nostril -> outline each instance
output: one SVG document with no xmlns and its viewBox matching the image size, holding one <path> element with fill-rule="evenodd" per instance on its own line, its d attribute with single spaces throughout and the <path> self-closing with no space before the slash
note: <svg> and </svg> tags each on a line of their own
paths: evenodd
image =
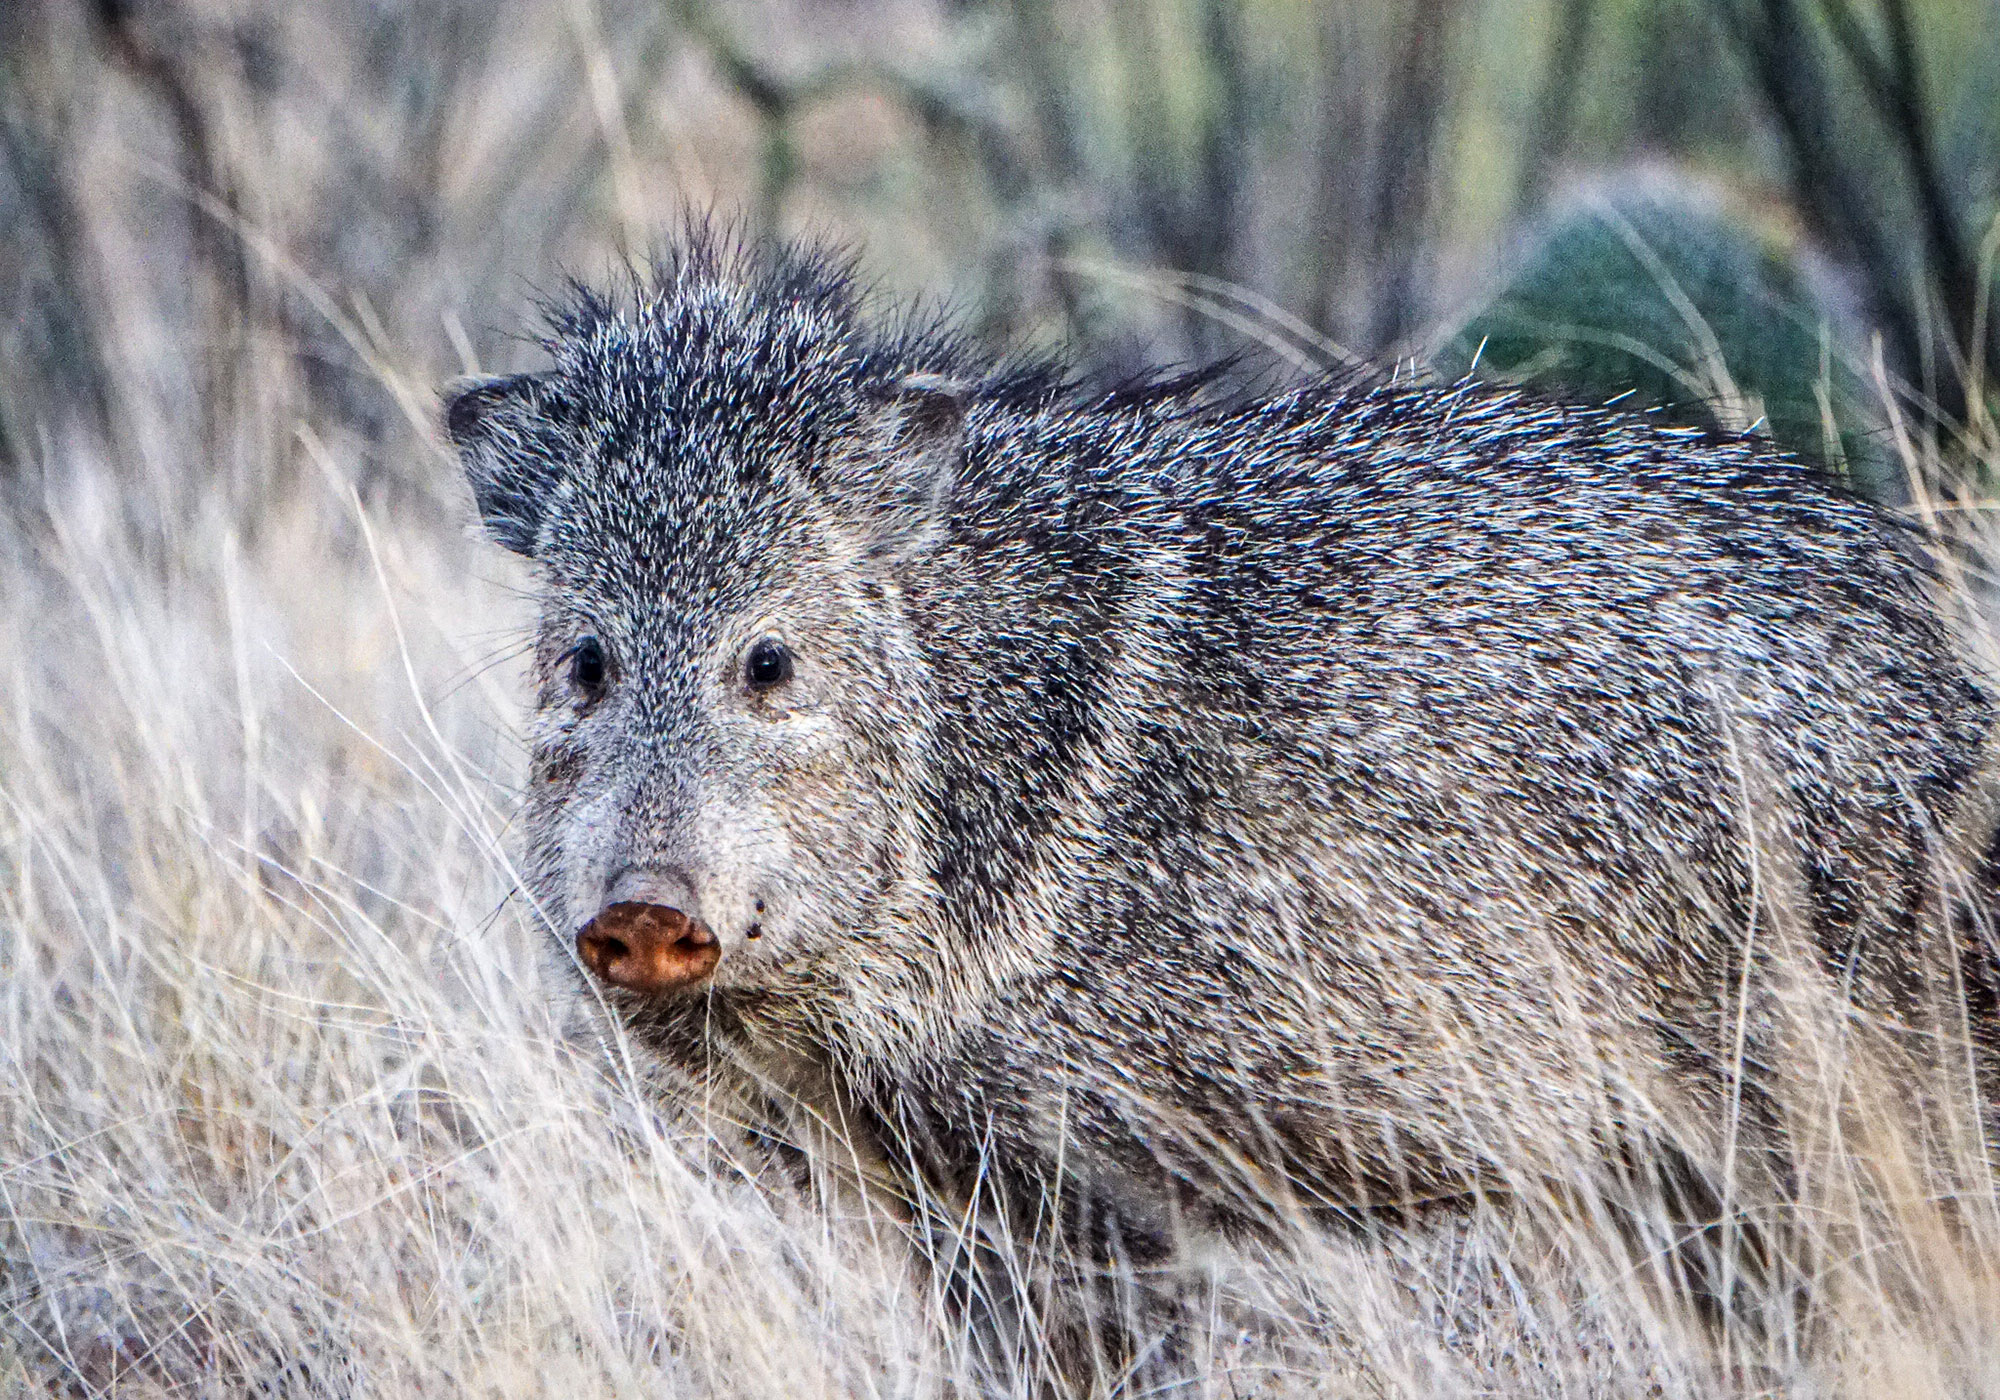
<svg viewBox="0 0 2000 1400">
<path fill-rule="evenodd" d="M 578 958 L 593 975 L 612 986 L 643 993 L 660 993 L 692 986 L 706 979 L 719 961 L 721 949 L 707 928 L 677 909 L 636 902 L 619 902 L 606 908 L 577 932 L 576 947 Z"/>
</svg>

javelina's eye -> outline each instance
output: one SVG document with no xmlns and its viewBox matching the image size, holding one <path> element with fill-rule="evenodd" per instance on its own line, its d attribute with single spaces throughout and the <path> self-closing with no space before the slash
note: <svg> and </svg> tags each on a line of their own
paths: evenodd
<svg viewBox="0 0 2000 1400">
<path fill-rule="evenodd" d="M 572 648 L 569 657 L 569 672 L 572 683 L 592 702 L 601 697 L 607 681 L 608 665 L 603 647 L 595 637 L 584 637 Z"/>
<path fill-rule="evenodd" d="M 793 674 L 793 659 L 789 650 L 781 643 L 773 639 L 764 639 L 753 645 L 745 660 L 745 678 L 750 687 L 756 690 L 769 690 L 790 680 Z"/>
</svg>

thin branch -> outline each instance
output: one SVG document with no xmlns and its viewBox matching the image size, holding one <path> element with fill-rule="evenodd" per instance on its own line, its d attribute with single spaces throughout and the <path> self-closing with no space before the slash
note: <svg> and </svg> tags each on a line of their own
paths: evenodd
<svg viewBox="0 0 2000 1400">
<path fill-rule="evenodd" d="M 1803 215 L 1819 237 L 1843 255 L 1861 277 L 1873 315 L 1880 324 L 1899 368 L 1911 375 L 1923 363 L 1927 340 L 1919 317 L 1907 298 L 1907 269 L 1891 237 L 1876 218 L 1866 185 L 1849 167 L 1838 143 L 1839 126 L 1825 100 L 1830 88 L 1811 35 L 1792 0 L 1711 0 L 1711 7 L 1745 63 L 1753 84 L 1782 138 L 1791 169 L 1791 185 Z"/>
<path fill-rule="evenodd" d="M 1890 105 L 1894 81 L 1886 63 L 1879 54 L 1847 0 L 1818 0 L 1820 10 L 1837 44 L 1879 105 L 1886 107 Z"/>
<path fill-rule="evenodd" d="M 1887 53 L 1880 51 L 1849 0 L 1817 0 L 1817 9 L 1838 51 L 1854 72 L 1877 117 L 1902 156 L 1903 173 L 1917 216 L 1932 290 L 1947 323 L 1958 379 L 1971 362 L 2000 354 L 2000 335 L 1983 335 L 1975 322 L 1980 282 L 1975 259 L 1939 159 L 1926 96 L 1921 56 L 1907 0 L 1878 0 Z M 1963 385 L 1956 382 L 1944 395 L 1949 416 L 1962 413 Z M 1906 370 L 1918 361 L 1904 360 Z"/>
<path fill-rule="evenodd" d="M 183 61 L 166 46 L 158 43 L 138 21 L 132 0 L 92 0 L 88 10 L 113 60 L 169 111 L 179 147 L 183 174 L 189 186 L 209 193 L 234 214 L 240 214 L 240 202 L 228 167 L 211 140 L 209 117 L 196 95 L 198 84 L 185 70 Z M 238 246 L 206 220 L 189 218 L 189 236 L 197 257 L 209 268 L 220 305 L 214 306 L 216 344 L 240 335 L 250 319 L 251 294 L 249 270 Z M 228 396 L 213 387 L 202 397 L 203 436 L 216 446 L 222 404 Z M 211 362 L 220 369 L 230 362 L 214 356 Z"/>
<path fill-rule="evenodd" d="M 1896 101 L 1886 119 L 1906 152 L 1910 179 L 1924 231 L 1926 248 L 1957 349 L 1964 358 L 1956 369 L 1962 376 L 1965 364 L 1983 353 L 2000 353 L 2000 336 L 1985 348 L 1974 343 L 1974 317 L 1980 289 L 1977 260 L 1966 238 L 1964 222 L 1955 206 L 1939 157 L 1926 94 L 1920 51 L 1906 0 L 1881 0 L 1888 32 Z"/>
<path fill-rule="evenodd" d="M 1006 201 L 1024 198 L 1032 181 L 1013 136 L 974 101 L 966 100 L 944 85 L 926 82 L 879 62 L 831 61 L 798 78 L 786 79 L 753 57 L 697 0 L 674 0 L 673 15 L 715 64 L 719 73 L 758 113 L 766 128 L 765 227 L 772 227 L 778 200 L 795 173 L 789 146 L 789 126 L 811 107 L 856 91 L 874 91 L 898 103 L 924 126 L 929 136 L 959 141 L 970 148 Z"/>
<path fill-rule="evenodd" d="M 1417 322 L 1421 301 L 1421 275 L 1428 254 L 1426 224 L 1436 197 L 1438 139 L 1451 111 L 1450 63 L 1466 7 L 1462 0 L 1439 0 L 1407 7 L 1375 152 L 1371 226 L 1375 292 L 1366 349 L 1377 355 L 1392 353 Z"/>
<path fill-rule="evenodd" d="M 1541 205 L 1545 199 L 1551 171 L 1567 147 L 1581 86 L 1581 74 L 1589 49 L 1597 6 L 1596 0 L 1563 0 L 1558 8 L 1548 61 L 1534 115 L 1524 147 L 1515 199 L 1516 213 L 1525 215 Z"/>
<path fill-rule="evenodd" d="M 233 209 L 238 204 L 229 173 L 211 141 L 208 118 L 195 94 L 196 86 L 171 55 L 155 43 L 137 21 L 131 0 L 92 0 L 91 13 L 114 58 L 169 110 L 191 182 L 212 190 Z M 240 306 L 248 300 L 248 274 L 242 260 L 229 240 L 206 237 L 206 225 L 197 226 L 203 231 L 200 241 Z"/>
</svg>

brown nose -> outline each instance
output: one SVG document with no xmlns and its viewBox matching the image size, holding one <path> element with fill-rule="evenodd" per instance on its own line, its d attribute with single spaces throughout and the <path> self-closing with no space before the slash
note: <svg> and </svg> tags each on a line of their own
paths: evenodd
<svg viewBox="0 0 2000 1400">
<path fill-rule="evenodd" d="M 661 993 L 690 987 L 706 979 L 718 963 L 721 950 L 709 929 L 676 909 L 644 903 L 620 901 L 605 908 L 576 934 L 577 955 L 590 971 L 609 985 L 641 993 Z"/>
</svg>

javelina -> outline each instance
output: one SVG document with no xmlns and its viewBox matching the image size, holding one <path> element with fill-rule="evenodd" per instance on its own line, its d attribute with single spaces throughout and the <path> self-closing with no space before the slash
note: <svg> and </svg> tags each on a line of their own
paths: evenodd
<svg viewBox="0 0 2000 1400">
<path fill-rule="evenodd" d="M 1920 1023 L 1945 836 L 1995 710 L 1955 657 L 1911 551 L 1881 512 L 1763 449 L 1484 389 L 1347 379 L 1245 400 L 1166 380 L 1086 393 L 1053 364 L 993 358 L 938 323 L 864 317 L 843 264 L 811 249 L 743 251 L 699 233 L 618 299 L 579 290 L 551 318 L 548 370 L 461 387 L 446 414 L 491 535 L 534 560 L 543 587 L 527 840 L 531 894 L 644 1045 L 778 1119 L 803 1103 L 889 1175 L 1115 1266 L 1163 1260 L 1202 1231 L 1271 1232 L 1317 1216 L 1409 1208 L 1655 1139 L 1710 1174 L 1736 1134 L 1735 1170 L 1784 1174 L 1767 1070 L 1784 1058 L 1782 1021 L 1755 989 L 1767 888 L 1782 883 L 1829 988 L 1897 1023 Z"/>
</svg>

